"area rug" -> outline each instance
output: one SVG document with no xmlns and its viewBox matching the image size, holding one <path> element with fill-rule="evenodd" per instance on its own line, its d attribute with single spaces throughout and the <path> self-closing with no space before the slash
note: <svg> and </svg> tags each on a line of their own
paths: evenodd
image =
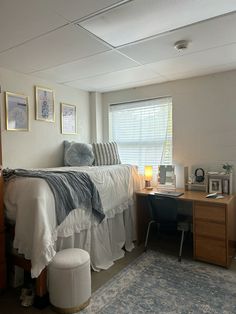
<svg viewBox="0 0 236 314">
<path fill-rule="evenodd" d="M 183 259 L 181 263 L 177 262 L 177 257 L 169 256 L 155 251 L 149 251 L 143 254 L 109 281 L 92 295 L 90 305 L 80 313 L 105 313 L 109 314 L 122 313 L 189 313 L 194 313 L 198 314 L 203 313 L 231 314 L 236 313 L 236 272 L 212 265 L 195 261 L 187 260 Z"/>
</svg>

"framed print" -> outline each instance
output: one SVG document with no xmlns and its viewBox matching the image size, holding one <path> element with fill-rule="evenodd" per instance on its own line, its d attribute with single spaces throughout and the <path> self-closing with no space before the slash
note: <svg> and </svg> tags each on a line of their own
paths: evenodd
<svg viewBox="0 0 236 314">
<path fill-rule="evenodd" d="M 18 131 L 28 131 L 29 129 L 29 111 L 28 100 L 28 96 L 26 96 L 9 92 L 5 92 L 6 117 L 6 128 L 7 130 Z"/>
<path fill-rule="evenodd" d="M 36 106 L 36 120 L 40 120 L 50 122 L 54 122 L 55 120 L 55 102 L 54 91 L 50 89 L 36 86 L 35 88 Z"/>
<path fill-rule="evenodd" d="M 209 180 L 209 193 L 222 193 L 222 181 L 221 179 L 211 178 Z"/>
<path fill-rule="evenodd" d="M 222 192 L 225 194 L 229 194 L 229 180 L 227 179 L 223 179 L 222 184 Z"/>
<path fill-rule="evenodd" d="M 76 116 L 76 106 L 63 103 L 61 103 L 61 130 L 62 134 L 76 134 L 77 130 L 76 132 L 77 127 L 76 122 L 77 117 Z"/>
</svg>

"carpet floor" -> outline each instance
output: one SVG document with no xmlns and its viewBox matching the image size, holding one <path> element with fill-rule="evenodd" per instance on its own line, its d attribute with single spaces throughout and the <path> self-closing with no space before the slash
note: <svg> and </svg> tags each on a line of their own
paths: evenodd
<svg viewBox="0 0 236 314">
<path fill-rule="evenodd" d="M 126 313 L 178 313 L 185 314 L 194 313 L 198 314 L 203 313 L 231 314 L 236 313 L 236 280 L 235 271 L 227 270 L 220 267 L 199 262 L 183 259 L 180 264 L 175 256 L 150 250 L 140 256 L 128 266 L 116 275 L 103 286 L 93 293 L 91 300 L 90 305 L 80 313 L 101 313 L 105 314 Z"/>
</svg>

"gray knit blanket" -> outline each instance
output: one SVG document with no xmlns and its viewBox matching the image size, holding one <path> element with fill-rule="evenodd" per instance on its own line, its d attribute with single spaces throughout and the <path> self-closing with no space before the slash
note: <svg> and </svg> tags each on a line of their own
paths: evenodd
<svg viewBox="0 0 236 314">
<path fill-rule="evenodd" d="M 36 170 L 14 169 L 4 169 L 3 174 L 4 180 L 7 181 L 17 176 L 24 177 L 32 177 L 41 178 L 45 180 L 48 184 L 54 196 L 55 202 L 56 217 L 58 225 L 62 222 L 71 211 L 77 208 L 81 208 L 85 210 L 91 210 L 93 214 L 100 222 L 104 219 L 105 215 L 103 209 L 100 197 L 96 187 L 90 178 L 88 174 L 83 172 L 67 171 L 48 171 Z"/>
</svg>

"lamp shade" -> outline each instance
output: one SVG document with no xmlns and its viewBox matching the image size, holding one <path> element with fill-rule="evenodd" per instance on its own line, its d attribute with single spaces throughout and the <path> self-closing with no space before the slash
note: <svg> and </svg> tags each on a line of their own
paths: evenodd
<svg viewBox="0 0 236 314">
<path fill-rule="evenodd" d="M 149 181 L 152 180 L 153 171 L 153 167 L 151 166 L 145 166 L 144 171 L 145 180 Z"/>
</svg>

